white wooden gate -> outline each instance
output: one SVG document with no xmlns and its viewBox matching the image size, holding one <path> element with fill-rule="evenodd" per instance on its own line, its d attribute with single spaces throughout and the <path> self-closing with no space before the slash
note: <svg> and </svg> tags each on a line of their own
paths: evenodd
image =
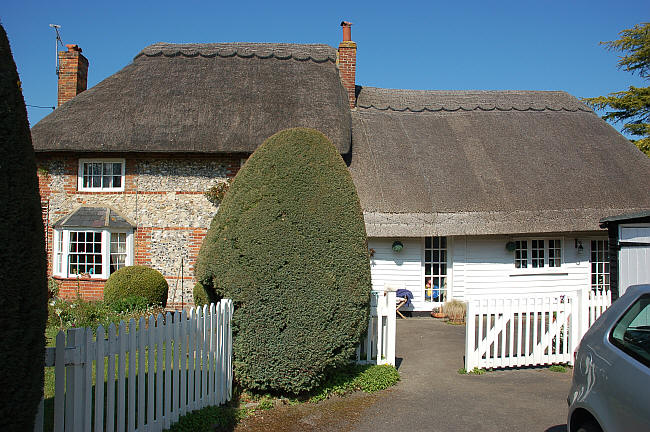
<svg viewBox="0 0 650 432">
<path fill-rule="evenodd" d="M 384 290 L 372 290 L 370 300 L 371 300 L 369 321 L 366 335 L 357 348 L 357 363 L 364 364 L 372 363 L 375 364 L 386 364 L 395 365 L 396 303 L 395 290 L 388 287 Z"/>
<path fill-rule="evenodd" d="M 572 364 L 574 351 L 586 331 L 611 303 L 610 292 L 590 292 L 575 292 L 563 294 L 520 297 L 475 299 L 468 302 L 466 325 L 465 369 L 470 372 L 473 368 L 500 368 L 565 363 Z"/>
<path fill-rule="evenodd" d="M 147 324 L 142 317 L 137 324 L 132 318 L 127 326 L 122 320 L 117 328 L 111 323 L 107 334 L 102 326 L 98 327 L 95 341 L 91 329 L 82 328 L 59 332 L 56 338 L 56 347 L 46 349 L 46 366 L 55 367 L 54 432 L 83 431 L 162 431 L 188 412 L 210 405 L 220 405 L 231 399 L 232 391 L 232 347 L 231 320 L 233 309 L 232 300 L 225 299 L 218 303 L 192 309 L 188 317 L 185 311 L 149 317 Z M 34 425 L 36 431 L 43 431 L 43 400 Z"/>
</svg>

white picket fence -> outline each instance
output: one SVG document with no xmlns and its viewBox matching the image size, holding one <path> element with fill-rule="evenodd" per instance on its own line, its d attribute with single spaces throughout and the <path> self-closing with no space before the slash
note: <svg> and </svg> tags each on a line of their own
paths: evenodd
<svg viewBox="0 0 650 432">
<path fill-rule="evenodd" d="M 394 366 L 395 362 L 396 308 L 396 298 L 394 289 L 387 288 L 383 290 L 372 290 L 370 299 L 371 303 L 368 327 L 366 335 L 357 348 L 356 355 L 357 363 L 364 364 L 389 364 Z"/>
<path fill-rule="evenodd" d="M 225 299 L 218 303 L 192 309 L 188 315 L 185 311 L 149 317 L 147 323 L 143 317 L 136 323 L 132 318 L 127 326 L 122 320 L 117 328 L 111 323 L 107 338 L 104 327 L 98 326 L 95 341 L 91 329 L 81 328 L 68 330 L 67 335 L 62 331 L 56 336 L 56 346 L 46 350 L 46 366 L 55 367 L 54 432 L 85 431 L 162 431 L 188 412 L 210 405 L 220 405 L 230 400 L 232 393 L 232 348 L 231 319 L 233 311 L 232 300 Z M 43 431 L 43 400 L 34 425 L 36 431 Z M 93 386 L 93 376 L 97 385 Z"/>
<path fill-rule="evenodd" d="M 586 331 L 611 304 L 611 297 L 609 292 L 575 291 L 570 293 L 521 297 L 475 299 L 468 302 L 466 323 L 465 369 L 469 371 L 476 367 L 481 368 L 502 368 L 562 363 L 573 364 L 573 354 Z"/>
</svg>

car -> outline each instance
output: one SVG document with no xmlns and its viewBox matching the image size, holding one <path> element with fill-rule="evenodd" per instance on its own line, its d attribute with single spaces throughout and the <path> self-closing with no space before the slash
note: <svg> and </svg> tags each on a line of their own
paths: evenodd
<svg viewBox="0 0 650 432">
<path fill-rule="evenodd" d="M 576 351 L 575 356 L 572 384 L 567 400 L 569 407 L 567 422 L 568 432 L 587 432 L 650 431 L 650 285 L 636 285 L 628 288 L 623 295 L 612 304 L 585 334 Z"/>
</svg>

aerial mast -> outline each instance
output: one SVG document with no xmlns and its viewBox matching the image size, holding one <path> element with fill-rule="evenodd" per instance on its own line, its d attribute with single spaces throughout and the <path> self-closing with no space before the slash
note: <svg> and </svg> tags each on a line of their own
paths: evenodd
<svg viewBox="0 0 650 432">
<path fill-rule="evenodd" d="M 59 30 L 62 26 L 55 24 L 49 24 L 50 27 L 54 29 L 56 34 L 55 47 L 55 58 L 56 70 L 55 70 L 57 77 L 59 74 L 58 53 L 58 49 L 59 43 L 63 48 L 63 43 L 60 36 Z"/>
</svg>

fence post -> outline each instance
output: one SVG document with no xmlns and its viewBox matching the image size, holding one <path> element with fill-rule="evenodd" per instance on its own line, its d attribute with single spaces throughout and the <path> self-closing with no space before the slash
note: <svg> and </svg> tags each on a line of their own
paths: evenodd
<svg viewBox="0 0 650 432">
<path fill-rule="evenodd" d="M 83 431 L 83 423 L 84 415 L 83 411 L 85 398 L 84 383 L 84 375 L 83 360 L 85 357 L 85 350 L 81 350 L 84 339 L 85 328 L 74 328 L 67 331 L 66 351 L 71 352 L 71 361 L 66 367 L 66 392 L 65 415 L 65 432 L 70 432 Z"/>
<path fill-rule="evenodd" d="M 396 295 L 395 290 L 386 287 L 387 315 L 387 330 L 386 341 L 387 345 L 386 356 L 386 362 L 391 365 L 395 366 L 395 356 L 396 334 L 396 313 L 391 309 L 395 308 L 396 302 Z"/>
<path fill-rule="evenodd" d="M 573 365 L 574 361 L 573 355 L 577 349 L 582 336 L 579 334 L 580 330 L 580 317 L 582 310 L 582 304 L 580 300 L 580 292 L 579 290 L 576 297 L 569 297 L 571 301 L 571 310 L 569 340 L 569 365 Z"/>
<path fill-rule="evenodd" d="M 576 347 L 588 329 L 590 324 L 589 322 L 590 304 L 589 293 L 590 295 L 590 289 L 578 289 L 578 318 L 579 326 L 576 341 Z"/>
<path fill-rule="evenodd" d="M 466 327 L 465 350 L 465 370 L 468 372 L 473 369 L 474 365 L 473 356 L 474 358 L 475 332 L 475 326 L 474 307 L 475 307 L 472 301 L 467 301 L 466 320 Z"/>
</svg>

